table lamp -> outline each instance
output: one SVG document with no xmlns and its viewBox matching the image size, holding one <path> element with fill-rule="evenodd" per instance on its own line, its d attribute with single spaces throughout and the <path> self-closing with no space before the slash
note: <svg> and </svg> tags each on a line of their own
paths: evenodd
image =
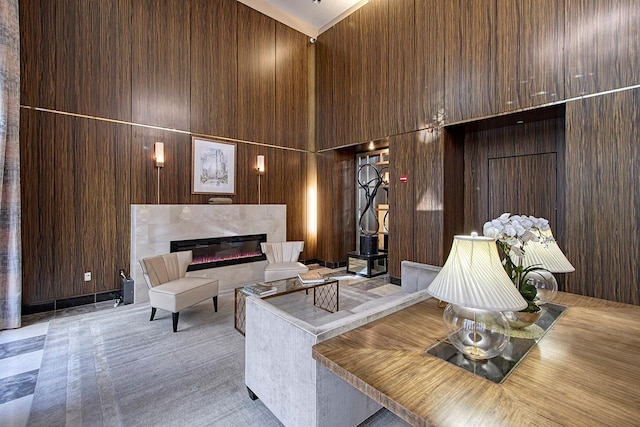
<svg viewBox="0 0 640 427">
<path fill-rule="evenodd" d="M 557 244 L 550 229 L 548 230 L 539 232 L 541 238 L 537 241 L 528 241 L 524 246 L 524 256 L 519 260 L 524 268 L 535 266 L 542 268 L 546 270 L 536 270 L 527 274 L 526 279 L 537 288 L 537 297 L 540 304 L 552 301 L 555 297 L 558 288 L 556 280 L 552 273 L 566 273 L 575 271 L 575 267 L 571 264 Z"/>
<path fill-rule="evenodd" d="M 499 355 L 504 349 L 510 340 L 510 327 L 502 311 L 517 311 L 526 308 L 528 304 L 508 276 L 502 265 L 494 239 L 473 234 L 469 236 L 455 235 L 451 251 L 442 269 L 429 286 L 427 291 L 433 296 L 448 303 L 443 315 L 443 320 L 449 342 L 467 358 L 476 361 L 484 361 Z"/>
</svg>

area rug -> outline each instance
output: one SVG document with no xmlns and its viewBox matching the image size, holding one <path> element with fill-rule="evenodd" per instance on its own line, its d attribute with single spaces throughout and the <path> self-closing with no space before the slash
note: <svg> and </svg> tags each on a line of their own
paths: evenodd
<svg viewBox="0 0 640 427">
<path fill-rule="evenodd" d="M 177 334 L 171 331 L 171 314 L 158 312 L 154 321 L 149 323 L 150 309 L 148 305 L 130 305 L 50 321 L 41 368 L 39 373 L 28 426 L 281 426 L 279 422 L 261 402 L 250 400 L 244 383 L 244 337 L 233 328 L 233 291 L 223 291 L 219 297 L 219 312 L 215 313 L 211 302 L 206 302 L 181 312 Z M 391 413 L 383 410 L 362 425 L 368 426 L 406 425 Z M 341 286 L 341 296 L 348 296 L 349 290 Z M 358 295 L 350 295 L 356 301 Z"/>
</svg>

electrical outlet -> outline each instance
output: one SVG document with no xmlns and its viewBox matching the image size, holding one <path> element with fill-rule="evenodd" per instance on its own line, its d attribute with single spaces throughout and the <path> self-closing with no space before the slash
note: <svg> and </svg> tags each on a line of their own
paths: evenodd
<svg viewBox="0 0 640 427">
<path fill-rule="evenodd" d="M 84 275 L 84 281 L 87 282 L 91 281 L 92 276 L 91 272 L 85 272 Z"/>
</svg>

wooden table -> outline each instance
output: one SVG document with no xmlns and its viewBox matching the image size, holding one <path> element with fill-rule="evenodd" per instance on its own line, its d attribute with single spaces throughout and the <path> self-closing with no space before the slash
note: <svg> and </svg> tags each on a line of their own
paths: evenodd
<svg viewBox="0 0 640 427">
<path fill-rule="evenodd" d="M 313 346 L 313 357 L 320 363 L 394 413 L 414 426 L 497 426 L 550 425 L 639 426 L 640 420 L 640 307 L 559 292 L 554 303 L 569 306 L 559 320 L 501 384 L 493 383 L 429 354 L 424 351 L 445 336 L 442 320 L 442 312 L 435 299 L 425 301 Z"/>
</svg>

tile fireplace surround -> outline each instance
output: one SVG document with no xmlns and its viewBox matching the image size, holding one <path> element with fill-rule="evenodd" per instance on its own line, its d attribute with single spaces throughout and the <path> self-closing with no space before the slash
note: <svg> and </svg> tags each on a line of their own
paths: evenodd
<svg viewBox="0 0 640 427">
<path fill-rule="evenodd" d="M 148 293 L 138 259 L 170 252 L 170 241 L 266 233 L 268 242 L 286 241 L 286 205 L 131 205 L 131 244 L 130 273 L 135 282 L 134 303 L 148 302 Z M 186 275 L 213 277 L 219 279 L 220 290 L 236 287 L 243 284 L 263 280 L 266 261 L 219 267 L 191 272 Z"/>
</svg>

